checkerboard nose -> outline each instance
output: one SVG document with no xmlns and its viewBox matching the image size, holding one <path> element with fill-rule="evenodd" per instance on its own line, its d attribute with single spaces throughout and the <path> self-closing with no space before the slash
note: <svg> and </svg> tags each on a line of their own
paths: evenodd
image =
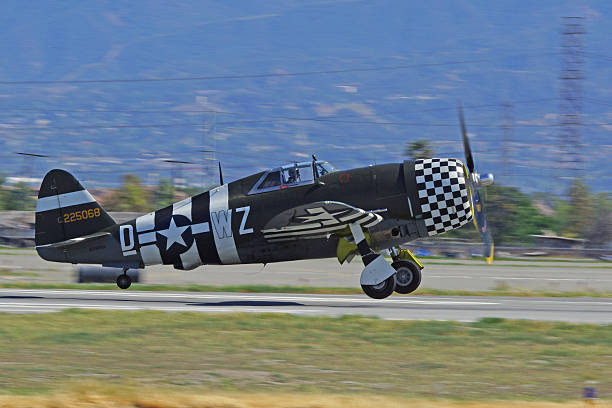
<svg viewBox="0 0 612 408">
<path fill-rule="evenodd" d="M 418 194 L 422 214 L 429 236 L 440 234 L 460 227 L 471 221 L 472 215 L 468 190 L 467 177 L 463 163 L 459 159 L 445 158 L 433 158 L 415 160 L 415 171 Z"/>
</svg>

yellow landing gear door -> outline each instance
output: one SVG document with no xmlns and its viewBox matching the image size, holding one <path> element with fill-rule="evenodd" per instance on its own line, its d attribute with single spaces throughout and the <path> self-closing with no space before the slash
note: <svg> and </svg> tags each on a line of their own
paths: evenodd
<svg viewBox="0 0 612 408">
<path fill-rule="evenodd" d="M 349 242 L 345 237 L 341 237 L 338 242 L 337 247 L 337 258 L 341 265 L 346 261 L 350 262 L 353 257 L 358 253 L 357 245 L 353 242 Z M 369 233 L 365 232 L 364 231 L 364 235 L 368 244 L 371 245 L 371 239 Z"/>
<path fill-rule="evenodd" d="M 399 259 L 403 259 L 412 261 L 418 265 L 420 269 L 424 269 L 424 265 L 407 249 L 399 248 L 392 248 L 391 251 L 392 257 L 394 261 Z"/>
</svg>

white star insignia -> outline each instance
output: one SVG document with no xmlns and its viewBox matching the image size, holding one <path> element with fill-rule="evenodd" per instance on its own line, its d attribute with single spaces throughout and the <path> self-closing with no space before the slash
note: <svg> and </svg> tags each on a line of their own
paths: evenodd
<svg viewBox="0 0 612 408">
<path fill-rule="evenodd" d="M 159 233 L 167 238 L 167 244 L 166 251 L 175 243 L 179 244 L 186 247 L 186 243 L 184 241 L 182 237 L 183 232 L 189 227 L 189 225 L 180 227 L 177 226 L 173 217 L 168 229 L 159 231 L 157 232 Z"/>
</svg>

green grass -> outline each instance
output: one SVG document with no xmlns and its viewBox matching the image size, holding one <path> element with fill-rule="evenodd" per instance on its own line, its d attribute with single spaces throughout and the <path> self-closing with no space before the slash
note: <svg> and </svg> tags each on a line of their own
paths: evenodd
<svg viewBox="0 0 612 408">
<path fill-rule="evenodd" d="M 295 293 L 324 294 L 356 294 L 363 293 L 361 288 L 321 287 L 250 285 L 222 286 L 204 285 L 149 285 L 133 284 L 129 290 L 150 291 L 171 291 L 194 292 L 231 292 L 254 293 Z M 31 289 L 68 289 L 91 290 L 113 290 L 122 291 L 114 284 L 100 284 L 46 283 L 15 282 L 13 283 L 0 283 L 0 288 Z"/>
<path fill-rule="evenodd" d="M 0 269 L 0 277 L 38 277 L 42 275 L 40 273 L 24 271 L 20 271 L 4 270 Z"/>
<path fill-rule="evenodd" d="M 601 395 L 612 393 L 612 326 L 485 319 L 472 323 L 412 321 L 390 321 L 354 316 L 338 318 L 290 316 L 286 315 L 173 313 L 150 311 L 130 312 L 68 310 L 59 313 L 22 315 L 0 314 L 0 394 L 24 394 L 57 392 L 87 380 L 102 387 L 122 386 L 125 391 L 152 388 L 160 392 L 270 392 L 352 394 L 358 393 L 417 398 L 443 398 L 477 400 L 504 399 L 528 399 L 561 400 L 578 398 L 585 381 L 596 381 Z"/>
<path fill-rule="evenodd" d="M 515 297 L 550 297 L 573 298 L 583 297 L 612 298 L 612 292 L 608 292 L 592 290 L 572 291 L 550 291 L 513 288 L 504 284 L 500 284 L 491 290 L 481 291 L 453 290 L 422 288 L 410 295 L 445 296 L 492 296 Z"/>
<path fill-rule="evenodd" d="M 528 257 L 525 256 L 521 257 L 495 257 L 494 261 L 514 262 L 539 263 L 543 262 L 566 263 L 606 263 L 611 261 L 607 261 L 595 259 L 576 258 L 538 257 Z M 464 261 L 485 262 L 485 258 L 481 256 L 477 257 L 463 258 L 453 258 L 441 256 L 424 256 L 417 259 L 430 260 L 448 260 L 450 261 L 455 260 Z"/>
<path fill-rule="evenodd" d="M 502 267 L 523 268 L 551 268 L 558 269 L 562 268 L 565 269 L 576 269 L 577 265 L 538 264 L 524 263 L 519 263 L 515 264 L 503 264 Z M 465 262 L 458 261 L 440 262 L 427 262 L 423 265 L 448 265 L 478 267 L 490 267 L 490 265 L 485 263 Z M 587 269 L 608 269 L 612 270 L 612 263 L 608 265 L 589 265 Z"/>
<path fill-rule="evenodd" d="M 268 293 L 320 294 L 363 294 L 360 287 L 323 287 L 289 286 L 247 285 L 225 286 L 199 285 L 149 285 L 133 284 L 129 290 L 148 291 L 210 292 Z M 587 297 L 612 298 L 612 292 L 589 290 L 563 292 L 520 289 L 501 284 L 490 290 L 476 291 L 421 288 L 408 296 L 495 296 L 518 297 Z M 10 283 L 0 283 L 0 288 L 29 289 L 67 289 L 90 290 L 105 290 L 122 291 L 114 284 L 98 284 L 42 283 L 12 282 Z"/>
<path fill-rule="evenodd" d="M 611 261 L 607 261 L 596 259 L 574 258 L 569 257 L 565 258 L 551 257 L 553 258 L 545 257 L 530 257 L 525 256 L 521 257 L 496 257 L 493 259 L 498 261 L 521 262 L 539 262 L 580 263 L 605 263 Z M 474 257 L 473 260 L 480 260 L 484 261 L 484 257 Z"/>
<path fill-rule="evenodd" d="M 588 269 L 612 269 L 612 262 L 588 260 L 564 260 L 550 259 L 546 260 L 542 259 L 538 260 L 532 259 L 496 258 L 495 261 L 506 261 L 517 262 L 512 264 L 505 263 L 500 265 L 503 267 L 530 268 L 576 268 L 577 264 L 591 264 L 596 263 L 605 265 L 588 265 Z M 491 267 L 485 262 L 484 258 L 478 258 L 462 259 L 438 257 L 423 257 L 418 259 L 426 266 L 431 265 L 469 266 L 472 267 Z M 392 258 L 385 256 L 389 260 Z M 569 265 L 562 264 L 567 262 Z M 545 262 L 549 264 L 542 264 Z M 439 261 L 446 260 L 443 262 Z"/>
</svg>

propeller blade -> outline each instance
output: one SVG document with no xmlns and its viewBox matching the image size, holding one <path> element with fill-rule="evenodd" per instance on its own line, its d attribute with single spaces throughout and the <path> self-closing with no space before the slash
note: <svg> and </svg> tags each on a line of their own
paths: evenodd
<svg viewBox="0 0 612 408">
<path fill-rule="evenodd" d="M 494 257 L 494 243 L 491 235 L 489 230 L 488 229 L 484 235 L 483 233 L 484 249 L 484 255 L 485 259 L 488 264 L 492 264 Z"/>
<path fill-rule="evenodd" d="M 474 162 L 470 146 L 466 128 L 465 123 L 463 111 L 461 105 L 458 106 L 458 111 L 461 128 L 463 141 L 464 149 L 466 160 L 466 166 L 470 173 L 474 173 Z"/>
<path fill-rule="evenodd" d="M 494 248 L 494 244 L 492 236 L 488 228 L 487 220 L 483 202 L 477 184 L 479 184 L 480 176 L 474 172 L 475 168 L 474 161 L 465 124 L 465 120 L 461 103 L 458 106 L 458 113 L 461 129 L 465 155 L 466 160 L 465 164 L 468 171 L 467 180 L 468 187 L 472 200 L 471 204 L 474 225 L 482 237 L 484 245 L 484 256 L 488 264 L 491 264 L 493 260 Z M 487 174 L 483 179 L 482 185 L 492 184 L 493 180 L 493 175 Z"/>
<path fill-rule="evenodd" d="M 472 191 L 472 204 L 474 225 L 482 237 L 484 245 L 484 256 L 488 264 L 491 264 L 493 260 L 494 246 L 493 239 L 489 230 L 485 211 L 484 204 L 481 198 L 479 189 L 473 188 Z"/>
</svg>

